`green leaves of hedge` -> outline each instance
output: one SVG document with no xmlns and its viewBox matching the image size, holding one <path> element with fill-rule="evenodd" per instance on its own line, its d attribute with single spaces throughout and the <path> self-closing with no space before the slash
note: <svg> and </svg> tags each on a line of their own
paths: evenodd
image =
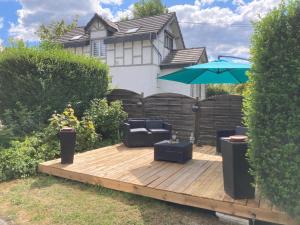
<svg viewBox="0 0 300 225">
<path fill-rule="evenodd" d="M 46 123 L 48 118 L 52 114 L 54 110 L 62 111 L 69 101 L 74 106 L 80 117 L 83 111 L 88 105 L 91 99 L 103 97 L 107 91 L 108 85 L 108 67 L 96 59 L 88 57 L 75 55 L 61 49 L 45 50 L 34 48 L 17 47 L 15 48 L 8 48 L 0 53 L 0 119 L 6 122 L 2 115 L 6 112 L 13 112 L 17 107 L 21 107 L 35 114 L 30 117 L 35 119 L 34 123 L 42 125 Z"/>
<path fill-rule="evenodd" d="M 276 205 L 286 211 L 300 222 L 300 22 L 300 1 L 291 1 L 286 5 L 282 4 L 279 8 L 273 11 L 255 25 L 255 31 L 252 40 L 251 52 L 253 65 L 250 77 L 250 83 L 246 93 L 246 100 L 244 106 L 246 117 L 246 122 L 249 128 L 250 142 L 251 140 L 249 156 L 261 191 L 267 197 Z"/>
</svg>

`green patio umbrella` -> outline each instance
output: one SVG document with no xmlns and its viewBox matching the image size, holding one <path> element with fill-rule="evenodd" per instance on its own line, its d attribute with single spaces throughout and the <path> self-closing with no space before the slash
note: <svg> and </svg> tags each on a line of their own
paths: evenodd
<svg viewBox="0 0 300 225">
<path fill-rule="evenodd" d="M 183 69 L 170 74 L 165 75 L 158 78 L 158 79 L 174 81 L 183 83 L 188 84 L 235 84 L 244 83 L 248 81 L 248 77 L 247 77 L 246 73 L 250 68 L 250 64 L 237 63 L 219 59 L 219 60 L 214 61 L 203 64 L 199 64 L 192 66 L 183 68 Z"/>
</svg>

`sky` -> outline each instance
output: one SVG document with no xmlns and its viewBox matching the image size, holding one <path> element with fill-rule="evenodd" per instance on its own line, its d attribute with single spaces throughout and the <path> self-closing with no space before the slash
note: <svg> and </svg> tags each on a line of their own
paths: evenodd
<svg viewBox="0 0 300 225">
<path fill-rule="evenodd" d="M 209 58 L 213 58 L 219 55 L 226 55 L 242 57 L 249 57 L 249 49 L 251 36 L 253 32 L 252 23 L 259 20 L 271 10 L 279 5 L 280 0 L 193 0 L 161 0 L 168 8 L 170 12 L 176 12 L 186 46 L 187 48 L 196 47 L 206 47 Z M 30 44 L 38 42 L 38 38 L 35 33 L 40 24 L 48 24 L 52 21 L 64 19 L 69 23 L 75 15 L 79 16 L 79 24 L 84 25 L 90 20 L 95 12 L 111 20 L 116 21 L 125 16 L 132 16 L 132 7 L 136 0 L 0 0 L 0 47 L 7 45 L 9 37 L 21 39 Z"/>
</svg>

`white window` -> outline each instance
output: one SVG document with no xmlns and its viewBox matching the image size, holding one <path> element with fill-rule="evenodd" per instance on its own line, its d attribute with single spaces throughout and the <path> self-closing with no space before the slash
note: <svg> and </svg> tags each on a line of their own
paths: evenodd
<svg viewBox="0 0 300 225">
<path fill-rule="evenodd" d="M 164 43 L 164 47 L 170 50 L 173 50 L 173 37 L 167 32 L 165 32 Z"/>
<path fill-rule="evenodd" d="M 93 40 L 92 43 L 92 55 L 96 57 L 106 57 L 106 45 L 104 44 L 104 40 Z"/>
</svg>

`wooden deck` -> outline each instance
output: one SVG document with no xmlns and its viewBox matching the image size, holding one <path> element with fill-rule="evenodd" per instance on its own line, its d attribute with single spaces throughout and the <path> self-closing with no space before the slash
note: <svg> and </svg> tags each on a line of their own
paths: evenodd
<svg viewBox="0 0 300 225">
<path fill-rule="evenodd" d="M 102 148 L 75 155 L 74 164 L 68 165 L 61 165 L 59 159 L 46 162 L 39 165 L 39 171 L 43 173 L 91 184 L 96 184 L 108 188 L 176 203 L 215 211 L 245 218 L 255 218 L 259 220 L 283 224 L 293 224 L 286 214 L 279 211 L 265 200 L 258 197 L 253 200 L 244 199 L 242 200 L 234 200 L 224 193 L 223 186 L 222 163 L 222 157 L 215 155 L 215 148 L 210 146 L 198 147 L 194 147 L 193 159 L 186 164 L 182 164 L 153 161 L 153 148 L 139 148 L 129 149 L 122 145 L 115 145 L 108 147 Z"/>
</svg>

